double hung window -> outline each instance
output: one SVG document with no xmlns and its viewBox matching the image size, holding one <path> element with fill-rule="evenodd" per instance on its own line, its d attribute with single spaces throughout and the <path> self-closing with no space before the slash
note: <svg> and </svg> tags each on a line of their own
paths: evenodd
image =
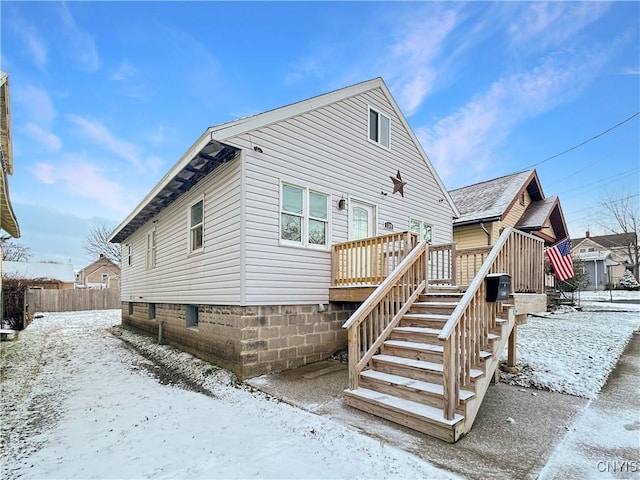
<svg viewBox="0 0 640 480">
<path fill-rule="evenodd" d="M 324 194 L 304 187 L 282 183 L 281 190 L 280 239 L 282 244 L 320 248 L 328 247 L 329 227 L 329 195 Z"/>
<path fill-rule="evenodd" d="M 432 243 L 432 226 L 426 222 L 412 218 L 409 218 L 409 229 L 410 231 L 418 233 L 420 241 L 425 240 L 430 244 Z"/>
<path fill-rule="evenodd" d="M 204 237 L 204 200 L 201 199 L 190 206 L 189 213 L 189 249 L 190 253 L 202 251 L 204 242 L 203 243 Z"/>
<path fill-rule="evenodd" d="M 147 268 L 154 268 L 156 265 L 156 230 L 155 228 L 147 233 Z"/>
</svg>

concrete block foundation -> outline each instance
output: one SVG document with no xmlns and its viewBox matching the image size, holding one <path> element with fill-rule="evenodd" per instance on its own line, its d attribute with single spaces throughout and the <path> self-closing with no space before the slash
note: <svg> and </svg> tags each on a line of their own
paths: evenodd
<svg viewBox="0 0 640 480">
<path fill-rule="evenodd" d="M 122 302 L 122 323 L 134 329 L 156 336 L 162 322 L 162 341 L 205 360 L 232 371 L 242 379 L 249 378 L 268 373 L 286 370 L 323 360 L 347 345 L 347 332 L 341 326 L 359 306 L 353 303 L 331 303 L 323 306 L 313 305 L 252 306 L 190 305 L 137 302 Z"/>
</svg>

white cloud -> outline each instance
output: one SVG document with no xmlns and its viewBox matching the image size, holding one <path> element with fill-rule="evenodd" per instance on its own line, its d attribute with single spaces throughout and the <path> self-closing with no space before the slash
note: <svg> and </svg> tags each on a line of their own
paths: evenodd
<svg viewBox="0 0 640 480">
<path fill-rule="evenodd" d="M 117 69 L 111 74 L 111 78 L 116 81 L 124 81 L 129 80 L 133 76 L 137 74 L 137 70 L 133 66 L 133 65 L 126 60 L 125 60 L 120 63 Z"/>
<path fill-rule="evenodd" d="M 459 8 L 435 8 L 431 4 L 429 10 L 415 15 L 407 24 L 403 24 L 397 39 L 388 49 L 383 68 L 386 72 L 385 77 L 390 79 L 391 88 L 397 93 L 397 98 L 401 108 L 407 116 L 412 115 L 420 106 L 432 90 L 440 69 L 446 62 L 442 57 L 445 51 L 448 38 L 456 28 L 460 20 Z"/>
<path fill-rule="evenodd" d="M 610 7 L 606 2 L 531 2 L 523 9 L 518 9 L 519 15 L 514 16 L 511 20 L 508 31 L 514 44 L 518 45 L 528 43 L 538 48 L 543 48 L 553 45 L 562 45 L 569 39 L 573 37 L 579 32 L 603 16 Z"/>
<path fill-rule="evenodd" d="M 39 125 L 32 123 L 27 123 L 23 128 L 24 132 L 29 135 L 32 139 L 47 150 L 50 151 L 57 151 L 61 149 L 62 145 L 62 140 L 56 135 L 46 130 Z"/>
<path fill-rule="evenodd" d="M 24 115 L 33 122 L 48 127 L 53 121 L 56 115 L 53 103 L 47 91 L 33 86 L 17 84 L 12 86 L 12 100 L 20 104 L 24 109 Z M 14 122 L 19 119 L 13 117 Z"/>
<path fill-rule="evenodd" d="M 14 31 L 23 39 L 23 45 L 30 54 L 34 62 L 39 69 L 44 69 L 46 65 L 48 57 L 47 47 L 33 25 L 17 14 L 14 10 L 12 13 L 12 21 L 9 23 Z"/>
<path fill-rule="evenodd" d="M 128 161 L 142 171 L 143 167 L 141 161 L 142 149 L 131 143 L 117 138 L 101 123 L 98 121 L 87 119 L 78 115 L 71 114 L 66 117 L 78 127 L 84 136 L 91 142 L 101 146 L 119 157 Z"/>
<path fill-rule="evenodd" d="M 130 201 L 126 196 L 123 186 L 107 178 L 101 168 L 80 158 L 70 158 L 59 161 L 55 164 L 43 162 L 38 163 L 30 167 L 30 171 L 39 182 L 48 185 L 62 184 L 67 193 L 75 197 L 88 198 L 109 209 L 109 212 L 113 212 L 119 215 L 126 215 L 130 210 Z"/>
<path fill-rule="evenodd" d="M 72 58 L 82 70 L 93 72 L 97 71 L 101 67 L 101 62 L 94 39 L 89 33 L 81 29 L 76 23 L 66 3 L 60 3 L 59 9 L 64 29 L 65 35 L 68 41 L 67 47 Z"/>
<path fill-rule="evenodd" d="M 572 100 L 599 73 L 607 58 L 604 51 L 584 52 L 580 55 L 575 52 L 546 58 L 540 66 L 528 72 L 514 74 L 495 81 L 486 92 L 477 95 L 456 112 L 436 122 L 433 126 L 416 129 L 416 133 L 443 180 L 454 180 L 459 172 L 464 171 L 466 179 L 473 173 L 483 172 L 489 163 L 495 167 L 495 159 L 491 154 L 516 126 L 533 117 Z"/>
</svg>

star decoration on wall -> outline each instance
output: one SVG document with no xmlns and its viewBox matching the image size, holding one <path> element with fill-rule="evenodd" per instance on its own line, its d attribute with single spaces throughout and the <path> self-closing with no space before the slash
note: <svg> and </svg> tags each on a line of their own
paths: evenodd
<svg viewBox="0 0 640 480">
<path fill-rule="evenodd" d="M 402 180 L 401 175 L 399 170 L 398 169 L 396 177 L 390 177 L 393 183 L 393 193 L 394 195 L 397 191 L 398 192 L 400 193 L 403 198 L 404 196 L 404 190 L 403 192 L 404 187 L 407 183 Z"/>
</svg>

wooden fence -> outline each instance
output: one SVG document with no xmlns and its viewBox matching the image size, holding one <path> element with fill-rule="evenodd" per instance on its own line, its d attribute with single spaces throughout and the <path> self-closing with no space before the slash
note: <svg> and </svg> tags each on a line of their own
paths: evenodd
<svg viewBox="0 0 640 480">
<path fill-rule="evenodd" d="M 120 294 L 119 288 L 107 288 L 105 289 L 67 289 L 63 290 L 49 289 L 29 289 L 26 294 L 26 301 L 29 306 L 30 313 L 41 312 L 56 312 L 71 311 L 94 310 L 117 309 L 121 309 Z"/>
</svg>

